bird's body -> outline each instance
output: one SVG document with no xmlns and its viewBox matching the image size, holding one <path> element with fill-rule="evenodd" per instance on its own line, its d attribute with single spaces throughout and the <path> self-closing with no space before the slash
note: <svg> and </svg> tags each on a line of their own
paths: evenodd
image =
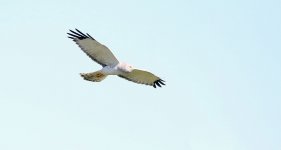
<svg viewBox="0 0 281 150">
<path fill-rule="evenodd" d="M 133 71 L 131 70 L 130 69 L 130 65 L 128 65 L 125 63 L 119 62 L 121 63 L 116 64 L 118 65 L 112 66 L 107 66 L 103 67 L 100 71 L 105 74 L 108 75 L 118 75 L 122 74 Z"/>
<path fill-rule="evenodd" d="M 155 89 L 157 85 L 158 86 L 161 87 L 161 85 L 165 85 L 163 80 L 151 73 L 147 71 L 136 69 L 132 67 L 132 66 L 128 64 L 123 62 L 119 62 L 110 50 L 105 46 L 96 41 L 95 39 L 88 34 L 85 34 L 80 31 L 76 29 L 76 31 L 72 31 L 71 29 L 69 34 L 68 32 L 69 38 L 73 39 L 73 41 L 77 43 L 80 48 L 92 59 L 104 67 L 102 69 L 95 72 L 87 73 L 81 73 L 80 75 L 86 80 L 95 82 L 99 82 L 106 78 L 109 75 L 116 75 L 120 77 L 136 83 L 144 84 L 153 86 Z"/>
<path fill-rule="evenodd" d="M 119 64 L 115 66 L 107 66 L 103 67 L 100 71 L 105 74 L 108 75 L 117 75 L 123 72 L 119 70 L 118 66 Z"/>
</svg>

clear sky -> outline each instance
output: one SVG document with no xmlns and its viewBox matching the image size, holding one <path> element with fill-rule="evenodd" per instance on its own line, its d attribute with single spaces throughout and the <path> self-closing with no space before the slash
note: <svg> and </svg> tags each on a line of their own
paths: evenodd
<svg viewBox="0 0 281 150">
<path fill-rule="evenodd" d="M 0 82 L 0 150 L 7 150 L 266 150 L 281 150 L 281 6 L 281 0 L 238 0 L 234 1 L 216 0 L 208 1 L 204 0 L 138 1 L 121 0 L 115 1 L 89 0 L 69 1 L 48 0 L 44 1 L 26 0 L 2 0 L 0 6 L 1 33 L 0 58 L 1 77 Z M 89 59 L 67 36 L 68 29 L 75 28 L 88 33 L 111 49 L 118 59 L 129 63 L 136 67 L 151 71 L 166 80 L 167 86 L 158 89 L 133 83 L 117 77 L 109 77 L 100 83 L 86 82 L 78 74 L 97 70 L 101 67 Z"/>
</svg>

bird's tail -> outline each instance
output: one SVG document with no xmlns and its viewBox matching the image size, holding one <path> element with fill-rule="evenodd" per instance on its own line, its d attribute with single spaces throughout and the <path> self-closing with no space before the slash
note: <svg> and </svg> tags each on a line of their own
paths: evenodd
<svg viewBox="0 0 281 150">
<path fill-rule="evenodd" d="M 100 71 L 95 71 L 97 72 L 85 73 L 80 73 L 80 74 L 82 78 L 83 76 L 84 80 L 96 82 L 99 82 L 103 80 L 108 76 L 106 75 Z"/>
</svg>

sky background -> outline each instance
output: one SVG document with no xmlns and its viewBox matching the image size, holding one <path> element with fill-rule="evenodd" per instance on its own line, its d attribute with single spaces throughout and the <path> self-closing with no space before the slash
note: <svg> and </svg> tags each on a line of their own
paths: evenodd
<svg viewBox="0 0 281 150">
<path fill-rule="evenodd" d="M 33 0 L 0 0 L 1 37 L 0 54 L 1 77 L 0 82 L 0 150 L 7 150 L 265 150 L 281 150 L 281 15 L 281 0 L 240 0 L 232 1 L 218 0 L 208 1 L 204 0 L 142 1 L 132 1 L 126 0 L 110 1 L 82 0 L 78 1 L 62 0 L 37 1 Z M 108 46 L 119 60 L 127 62 L 136 67 L 151 71 L 167 81 L 167 86 L 158 89 L 133 83 L 117 77 L 109 77 L 100 83 L 87 82 L 80 77 L 78 73 L 95 71 L 102 68 L 86 56 L 65 34 L 74 27 L 90 34 L 100 42 Z"/>
</svg>

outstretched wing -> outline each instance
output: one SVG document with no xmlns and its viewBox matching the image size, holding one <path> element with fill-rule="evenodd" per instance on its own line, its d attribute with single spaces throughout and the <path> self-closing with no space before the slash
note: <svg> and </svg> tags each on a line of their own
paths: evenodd
<svg viewBox="0 0 281 150">
<path fill-rule="evenodd" d="M 82 33 L 82 32 L 77 29 L 75 30 L 77 31 L 69 30 L 71 32 L 67 33 L 69 36 L 69 38 L 73 39 L 73 40 L 90 58 L 98 63 L 103 66 L 114 66 L 118 64 L 119 62 L 113 54 L 106 46 L 101 44 L 98 42 L 92 37 L 87 33 L 87 34 Z"/>
<path fill-rule="evenodd" d="M 148 85 L 153 86 L 155 89 L 157 86 L 161 87 L 161 85 L 165 85 L 165 81 L 161 79 L 153 74 L 147 71 L 135 69 L 134 70 L 128 73 L 124 73 L 120 75 L 117 75 L 120 77 L 136 83 Z"/>
</svg>

